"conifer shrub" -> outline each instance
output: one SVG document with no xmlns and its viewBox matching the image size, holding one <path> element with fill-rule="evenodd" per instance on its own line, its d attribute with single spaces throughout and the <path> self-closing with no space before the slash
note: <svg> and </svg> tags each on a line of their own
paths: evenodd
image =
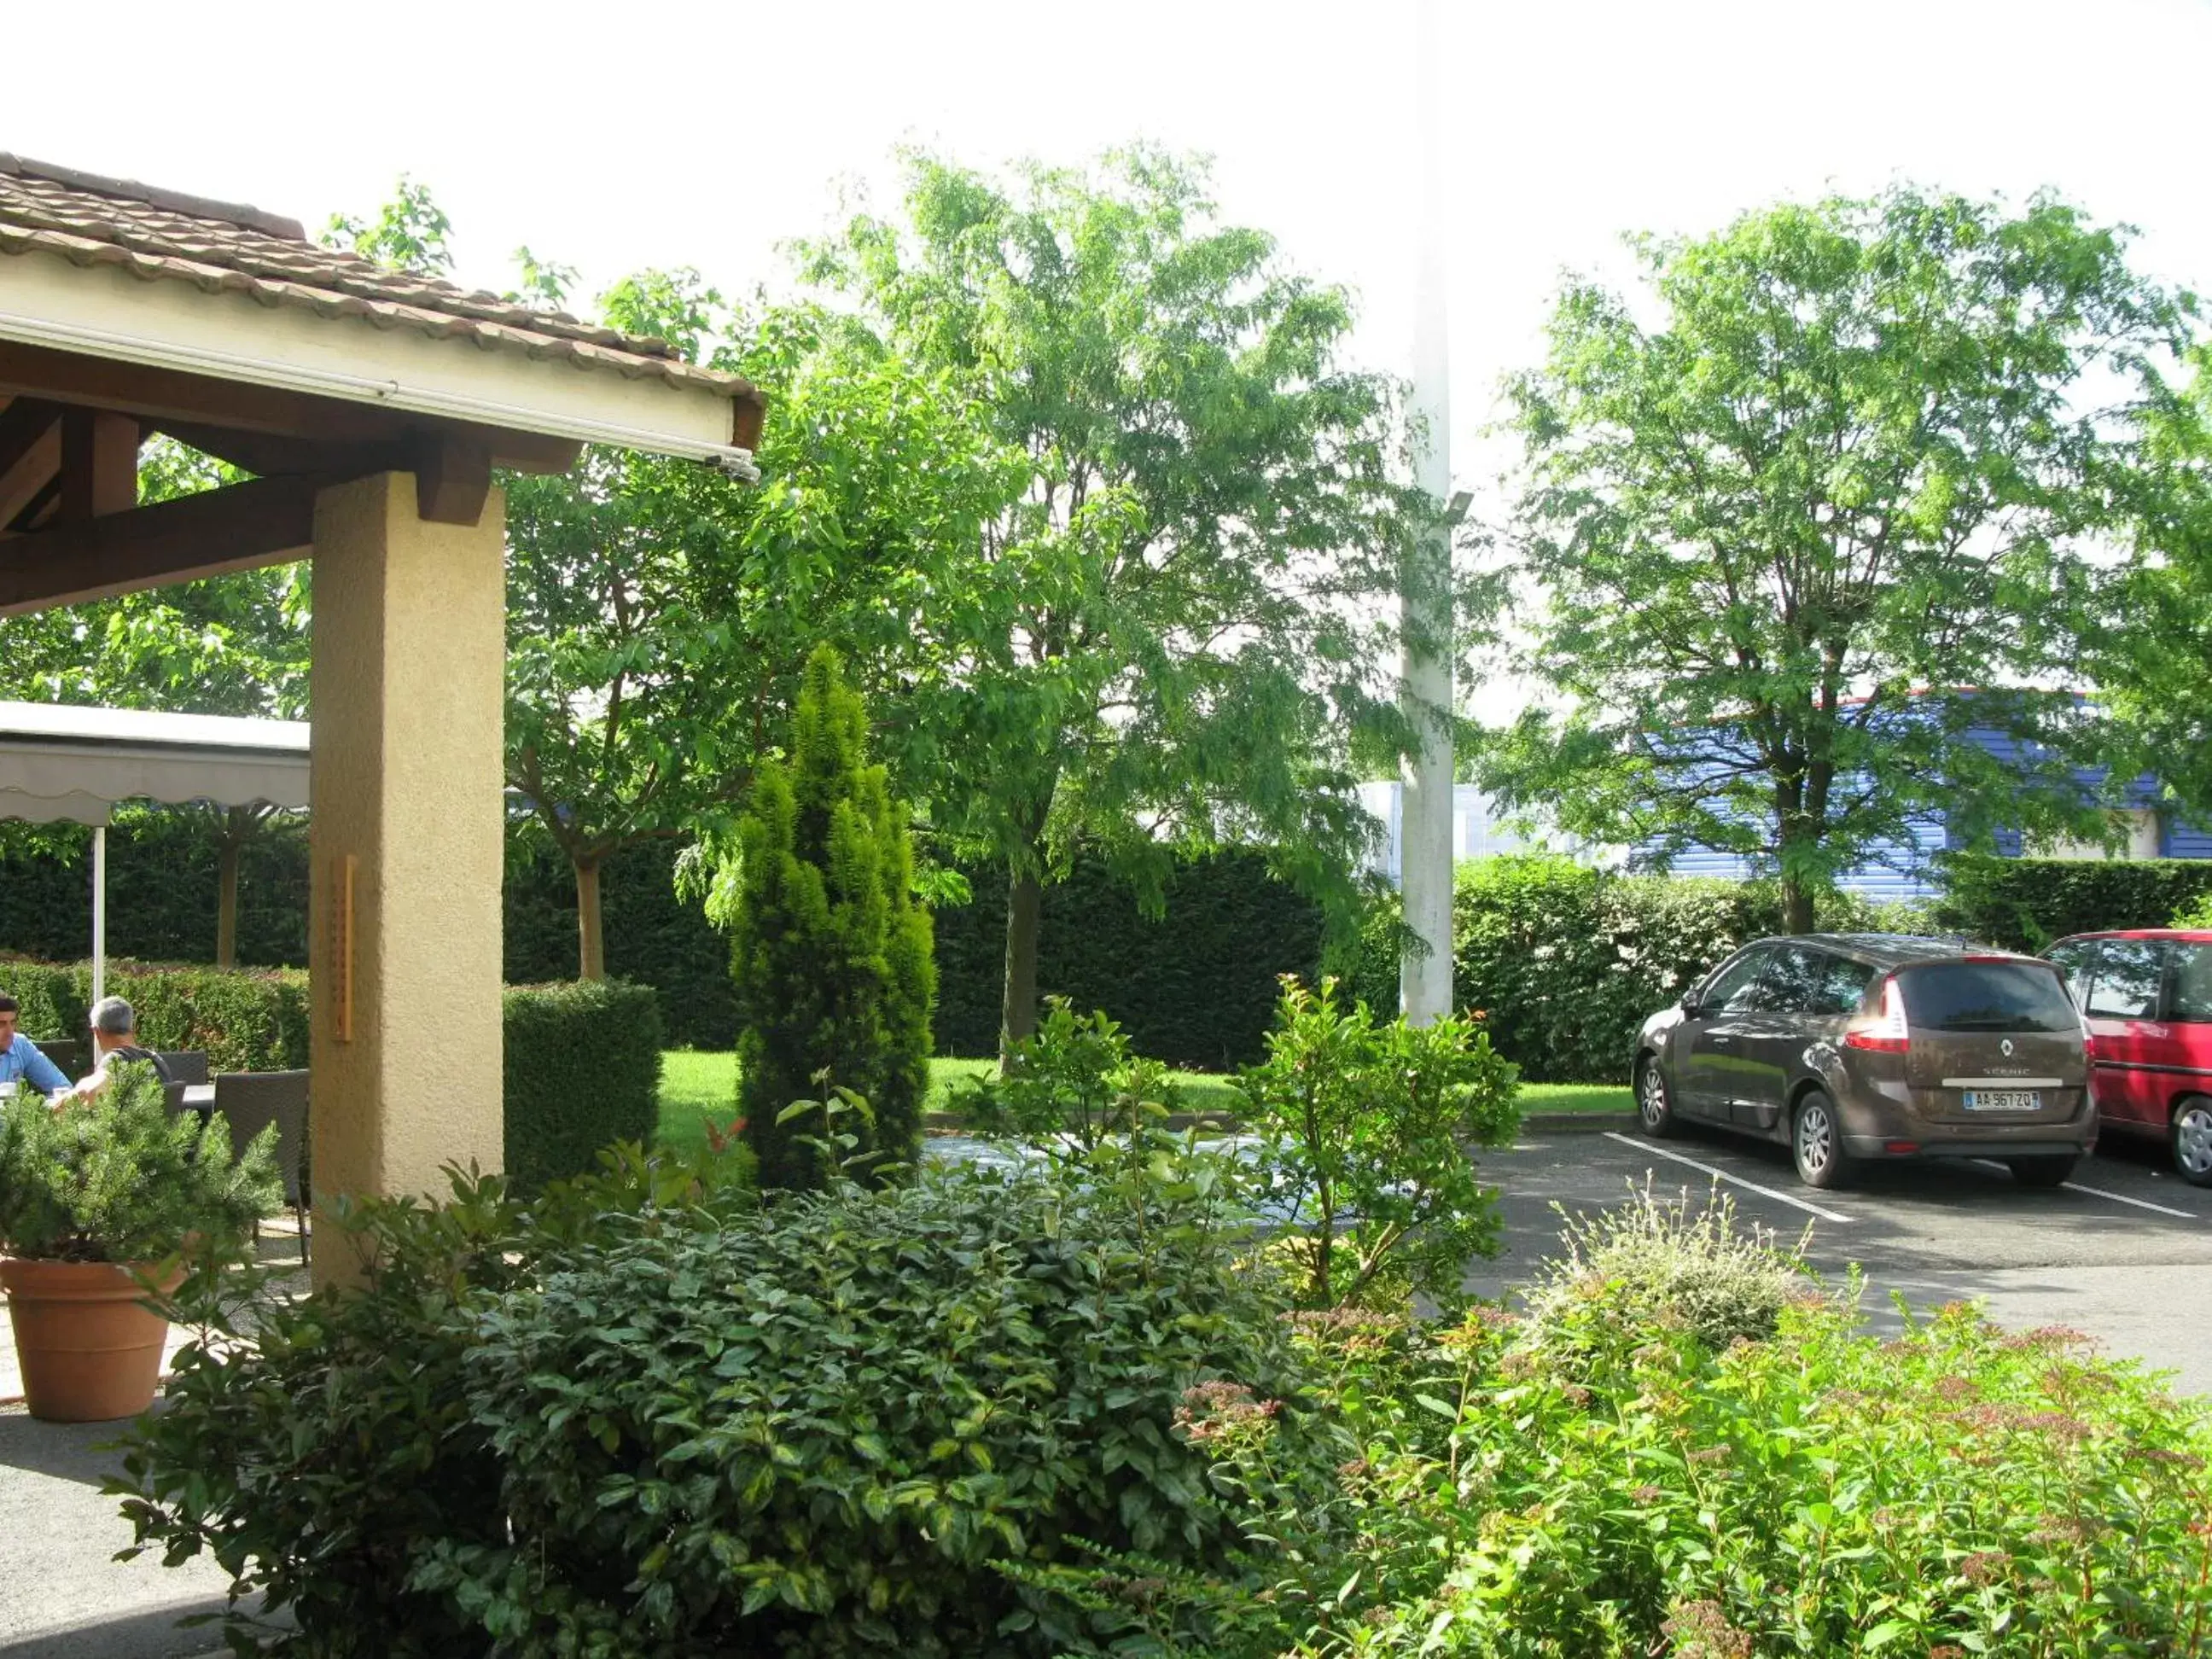
<svg viewBox="0 0 2212 1659">
<path fill-rule="evenodd" d="M 169 1112 L 160 1079 L 150 1062 L 112 1062 L 108 1082 L 94 1094 L 55 1109 L 34 1091 L 21 1090 L 0 1106 L 0 1253 L 28 1259 L 141 1263 L 173 1255 L 196 1237 L 222 1253 L 236 1248 L 282 1203 L 283 1184 L 276 1163 L 276 1129 L 271 1125 L 234 1156 L 229 1127 L 220 1113 Z"/>
<path fill-rule="evenodd" d="M 863 1146 L 888 1162 L 911 1161 L 918 1149 L 935 985 L 930 915 L 915 897 L 904 807 L 890 796 L 885 768 L 866 762 L 866 715 L 861 698 L 846 684 L 838 653 L 823 645 L 809 659 L 797 704 L 790 756 L 762 763 L 732 857 L 723 865 L 709 902 L 732 933 L 732 974 L 738 1018 L 739 1106 L 764 1187 L 818 1187 L 827 1175 L 804 1126 L 784 1119 L 785 1109 L 835 1086 L 855 1091 L 872 1109 Z"/>
</svg>

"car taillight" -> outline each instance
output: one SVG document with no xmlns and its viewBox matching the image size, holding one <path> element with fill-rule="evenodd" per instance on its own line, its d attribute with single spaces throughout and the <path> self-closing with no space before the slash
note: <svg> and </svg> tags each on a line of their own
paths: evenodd
<svg viewBox="0 0 2212 1659">
<path fill-rule="evenodd" d="M 1862 1017 L 1846 1031 L 1843 1038 L 1844 1046 L 1863 1050 L 1899 1054 L 1909 1051 L 1910 1037 L 1900 990 L 1894 976 L 1884 979 L 1879 1013 Z"/>
</svg>

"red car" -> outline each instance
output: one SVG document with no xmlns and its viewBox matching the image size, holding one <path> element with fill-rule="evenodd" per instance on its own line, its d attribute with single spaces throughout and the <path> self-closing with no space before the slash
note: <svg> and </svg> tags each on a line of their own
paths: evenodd
<svg viewBox="0 0 2212 1659">
<path fill-rule="evenodd" d="M 2079 935 L 2059 941 L 2044 954 L 2063 970 L 2089 1030 L 2093 1087 L 2103 1127 L 2167 1140 L 2179 1174 L 2195 1186 L 2212 1186 L 2212 930 L 2142 929 Z"/>
</svg>

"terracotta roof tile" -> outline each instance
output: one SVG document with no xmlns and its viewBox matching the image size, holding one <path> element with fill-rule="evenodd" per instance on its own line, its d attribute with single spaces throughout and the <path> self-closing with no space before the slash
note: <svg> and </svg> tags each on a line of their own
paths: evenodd
<svg viewBox="0 0 2212 1659">
<path fill-rule="evenodd" d="M 486 349 L 515 349 L 537 359 L 562 359 L 624 374 L 709 387 L 736 399 L 758 397 L 746 380 L 689 364 L 665 341 L 620 333 L 559 312 L 538 310 L 433 277 L 386 269 L 351 252 L 308 241 L 299 222 L 245 206 L 204 199 L 17 157 L 0 150 L 0 255 L 43 251 L 85 266 L 113 264 L 144 278 L 186 281 L 208 292 L 240 292 L 265 305 L 298 307 L 330 318 L 355 317 L 382 328 L 405 327 L 439 338 L 467 338 Z"/>
</svg>

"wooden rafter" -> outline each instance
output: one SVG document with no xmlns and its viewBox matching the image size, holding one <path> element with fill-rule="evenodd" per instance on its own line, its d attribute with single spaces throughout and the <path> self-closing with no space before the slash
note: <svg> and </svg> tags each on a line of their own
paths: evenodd
<svg viewBox="0 0 2212 1659">
<path fill-rule="evenodd" d="M 263 478 L 29 534 L 0 538 L 0 617 L 85 601 L 169 583 L 299 559 L 312 552 L 315 497 L 330 480 L 310 476 Z"/>
</svg>

